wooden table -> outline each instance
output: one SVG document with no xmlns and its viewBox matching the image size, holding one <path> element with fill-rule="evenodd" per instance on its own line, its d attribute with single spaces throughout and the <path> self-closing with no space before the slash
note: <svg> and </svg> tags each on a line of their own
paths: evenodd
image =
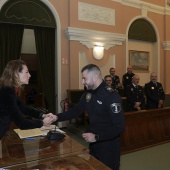
<svg viewBox="0 0 170 170">
<path fill-rule="evenodd" d="M 0 143 L 0 168 L 10 169 L 15 170 L 29 170 L 33 169 L 46 170 L 61 170 L 59 169 L 65 170 L 69 169 L 76 170 L 111 170 L 100 162 L 88 154 L 88 149 L 78 143 L 70 137 L 66 136 L 64 140 L 55 141 L 51 141 L 44 137 L 36 137 L 32 140 L 21 139 L 12 131 L 10 135 L 4 137 Z"/>
</svg>

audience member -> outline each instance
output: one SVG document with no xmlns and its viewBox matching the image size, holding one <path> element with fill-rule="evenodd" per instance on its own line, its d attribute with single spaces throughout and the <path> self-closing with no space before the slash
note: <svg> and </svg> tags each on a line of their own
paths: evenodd
<svg viewBox="0 0 170 170">
<path fill-rule="evenodd" d="M 13 60 L 9 62 L 8 62 L 0 79 L 0 139 L 3 137 L 11 122 L 13 121 L 18 127 L 22 129 L 26 129 L 39 128 L 43 126 L 49 126 L 52 122 L 56 121 L 56 116 L 51 113 L 47 114 L 44 114 L 38 111 L 27 106 L 22 102 L 17 94 L 19 89 L 25 84 L 29 84 L 30 75 L 28 69 L 26 65 L 23 61 L 19 60 Z M 36 118 L 35 120 L 31 119 L 32 117 Z"/>
<path fill-rule="evenodd" d="M 112 87 L 113 89 L 117 89 L 117 90 L 122 87 L 122 84 L 120 82 L 119 76 L 115 75 L 115 71 L 116 72 L 115 68 L 110 68 L 110 73 L 112 80 Z"/>
<path fill-rule="evenodd" d="M 134 75 L 132 79 L 132 84 L 127 86 L 126 87 L 127 104 L 127 111 L 136 111 L 141 110 L 141 105 L 144 104 L 145 104 L 144 91 L 142 87 L 142 86 L 139 85 L 140 78 L 139 75 Z"/>
<path fill-rule="evenodd" d="M 147 98 L 146 103 L 146 107 L 147 109 L 162 108 L 163 106 L 164 101 L 165 97 L 165 94 L 161 83 L 157 82 L 157 74 L 154 72 L 152 72 L 150 76 L 150 82 L 145 84 L 145 90 L 146 100 Z"/>
<path fill-rule="evenodd" d="M 132 82 L 132 78 L 135 74 L 131 71 L 133 71 L 132 66 L 129 65 L 127 68 L 127 73 L 123 75 L 122 81 L 124 89 L 125 94 L 126 96 L 126 86 L 131 84 Z"/>
<path fill-rule="evenodd" d="M 112 79 L 110 75 L 106 75 L 104 78 L 104 80 L 107 86 L 111 87 L 112 89 Z"/>
</svg>

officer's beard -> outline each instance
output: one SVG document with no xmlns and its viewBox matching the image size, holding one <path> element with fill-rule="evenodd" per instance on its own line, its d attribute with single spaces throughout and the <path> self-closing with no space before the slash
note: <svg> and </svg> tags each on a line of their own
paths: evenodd
<svg viewBox="0 0 170 170">
<path fill-rule="evenodd" d="M 88 91 L 89 90 L 94 90 L 95 88 L 94 84 L 92 82 L 91 84 L 87 84 L 85 85 Z"/>
</svg>

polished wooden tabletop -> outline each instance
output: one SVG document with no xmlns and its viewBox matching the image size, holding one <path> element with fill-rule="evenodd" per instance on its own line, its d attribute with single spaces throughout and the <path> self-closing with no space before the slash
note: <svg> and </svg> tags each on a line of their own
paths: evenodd
<svg viewBox="0 0 170 170">
<path fill-rule="evenodd" d="M 0 143 L 0 168 L 10 169 L 19 170 L 17 169 L 26 170 L 30 169 L 51 170 L 69 170 L 67 169 L 76 170 L 108 170 L 110 169 L 100 162 L 88 154 L 88 149 L 83 146 L 74 140 L 70 137 L 66 135 L 64 139 L 56 141 L 57 140 L 50 140 L 46 137 L 38 137 L 26 139 L 20 139 L 12 130 L 11 133 L 3 138 Z"/>
</svg>

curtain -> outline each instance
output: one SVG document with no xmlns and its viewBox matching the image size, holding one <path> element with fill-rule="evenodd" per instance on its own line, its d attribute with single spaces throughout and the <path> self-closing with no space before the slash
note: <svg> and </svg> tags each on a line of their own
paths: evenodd
<svg viewBox="0 0 170 170">
<path fill-rule="evenodd" d="M 20 57 L 22 42 L 24 27 L 24 25 L 14 24 L 0 23 L 0 75 L 2 75 L 4 69 L 9 60 L 19 59 Z"/>
<path fill-rule="evenodd" d="M 42 84 L 43 92 L 45 96 L 45 98 L 48 104 L 47 108 L 49 112 L 51 112 L 55 113 L 56 109 L 55 108 L 55 29 L 53 28 L 38 27 L 34 27 L 35 39 L 37 54 L 39 66 L 40 73 L 42 78 Z"/>
</svg>

